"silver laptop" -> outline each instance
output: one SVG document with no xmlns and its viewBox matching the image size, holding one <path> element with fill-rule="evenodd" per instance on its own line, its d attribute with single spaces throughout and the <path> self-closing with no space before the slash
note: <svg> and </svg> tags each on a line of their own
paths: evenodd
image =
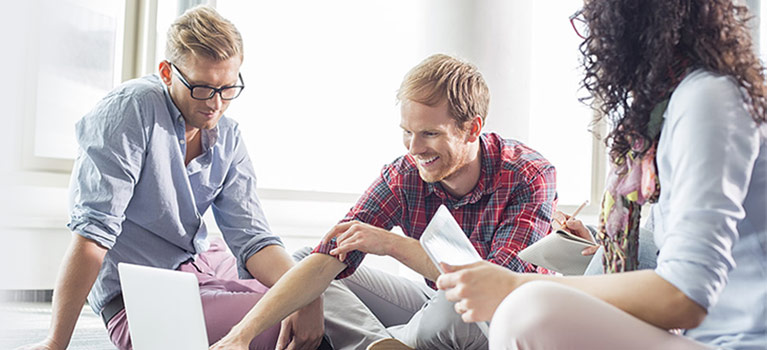
<svg viewBox="0 0 767 350">
<path fill-rule="evenodd" d="M 197 278 L 190 273 L 123 263 L 118 263 L 118 269 L 133 347 L 136 350 L 159 350 L 176 349 L 205 350 L 209 349 Z"/>
</svg>

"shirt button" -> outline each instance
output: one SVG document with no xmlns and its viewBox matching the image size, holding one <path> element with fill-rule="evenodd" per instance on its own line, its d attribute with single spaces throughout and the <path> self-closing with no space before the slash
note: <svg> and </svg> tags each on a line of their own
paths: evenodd
<svg viewBox="0 0 767 350">
<path fill-rule="evenodd" d="M 185 145 L 185 140 L 184 139 L 180 139 L 179 142 L 179 143 L 183 145 L 184 143 Z"/>
<path fill-rule="evenodd" d="M 183 120 L 183 117 L 181 116 L 178 117 L 178 121 L 180 124 Z"/>
</svg>

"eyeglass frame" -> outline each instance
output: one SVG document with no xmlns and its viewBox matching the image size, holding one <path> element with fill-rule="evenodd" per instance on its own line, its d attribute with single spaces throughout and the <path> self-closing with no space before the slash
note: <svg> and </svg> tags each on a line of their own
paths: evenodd
<svg viewBox="0 0 767 350">
<path fill-rule="evenodd" d="M 242 77 L 241 73 L 238 73 L 238 78 L 242 85 L 222 86 L 224 87 L 217 88 L 207 85 L 199 84 L 195 85 L 191 85 L 186 79 L 174 63 L 169 62 L 172 69 L 182 83 L 189 89 L 191 98 L 197 100 L 203 101 L 212 99 L 217 93 L 222 100 L 229 101 L 236 99 L 241 93 L 245 88 L 244 81 Z M 205 98 L 199 98 L 195 97 L 193 92 L 195 88 L 199 88 L 197 87 L 211 89 L 212 91 L 209 97 Z M 225 89 L 230 89 L 232 88 L 240 88 L 239 92 L 232 98 L 225 98 L 222 93 Z"/>
<path fill-rule="evenodd" d="M 577 11 L 569 17 L 569 20 L 573 29 L 578 36 L 583 39 L 587 39 L 587 36 L 585 36 L 579 31 L 577 26 L 576 25 L 575 21 L 581 22 L 587 28 L 588 28 L 588 24 L 584 18 L 582 18 L 583 10 L 584 9 L 580 9 Z"/>
</svg>

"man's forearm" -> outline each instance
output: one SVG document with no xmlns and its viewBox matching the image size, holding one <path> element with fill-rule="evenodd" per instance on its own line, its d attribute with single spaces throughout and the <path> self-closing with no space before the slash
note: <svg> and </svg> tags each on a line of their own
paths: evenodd
<svg viewBox="0 0 767 350">
<path fill-rule="evenodd" d="M 48 338 L 63 349 L 67 347 L 88 293 L 97 277 L 107 250 L 96 243 L 77 234 L 73 234 L 73 239 L 63 260 L 53 295 L 53 305 L 51 326 Z"/>
<path fill-rule="evenodd" d="M 283 275 L 255 306 L 246 314 L 242 321 L 233 327 L 230 335 L 248 341 L 297 310 L 316 300 L 325 290 L 333 279 L 347 266 L 332 256 L 321 254 L 312 254 Z"/>
<path fill-rule="evenodd" d="M 432 281 L 436 281 L 440 274 L 439 270 L 433 263 L 421 245 L 419 241 L 409 237 L 397 236 L 394 242 L 389 255 L 423 276 Z"/>
<path fill-rule="evenodd" d="M 278 245 L 271 245 L 263 248 L 249 258 L 246 262 L 246 267 L 249 273 L 262 284 L 268 287 L 272 287 L 287 271 L 296 264 L 285 249 Z"/>
</svg>

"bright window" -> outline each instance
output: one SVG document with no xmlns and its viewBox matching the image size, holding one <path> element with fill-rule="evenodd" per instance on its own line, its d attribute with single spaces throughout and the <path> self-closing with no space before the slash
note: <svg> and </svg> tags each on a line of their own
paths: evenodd
<svg viewBox="0 0 767 350">
<path fill-rule="evenodd" d="M 33 45 L 38 61 L 34 91 L 35 101 L 35 119 L 33 155 L 37 157 L 72 159 L 77 152 L 73 125 L 120 81 L 121 73 L 123 17 L 125 1 L 73 0 L 42 0 L 39 5 L 37 32 L 37 45 Z"/>
<path fill-rule="evenodd" d="M 232 104 L 227 114 L 240 122 L 259 177 L 259 188 L 359 193 L 369 185 L 384 164 L 405 152 L 400 140 L 399 110 L 395 103 L 395 93 L 405 73 L 428 55 L 439 52 L 457 55 L 476 63 L 486 76 L 492 95 L 488 129 L 500 129 L 505 137 L 516 137 L 539 150 L 557 166 L 561 203 L 576 205 L 590 196 L 592 137 L 588 130 L 591 111 L 577 101 L 579 40 L 570 27 L 568 17 L 579 6 L 577 2 L 559 1 L 557 5 L 452 1 L 436 2 L 413 2 L 408 0 L 319 2 L 309 1 L 249 2 L 217 0 L 217 9 L 240 28 L 245 42 L 245 59 L 242 70 L 247 87 L 240 98 Z M 511 59 L 529 54 L 528 67 L 515 67 Z M 529 99 L 511 103 L 515 90 L 524 90 Z M 532 78 L 528 82 L 509 72 L 519 69 Z M 514 31 L 520 23 L 533 25 L 519 33 Z M 525 35 L 533 37 L 522 40 L 522 47 L 514 41 Z"/>
<path fill-rule="evenodd" d="M 415 16 L 407 15 L 410 1 L 402 0 L 372 2 L 351 0 L 327 2 L 305 1 L 284 1 L 250 2 L 218 0 L 217 9 L 240 28 L 244 38 L 245 56 L 242 72 L 246 86 L 240 98 L 233 103 L 227 113 L 241 124 L 245 140 L 259 176 L 259 187 L 264 188 L 353 193 L 360 193 L 372 182 L 384 163 L 391 161 L 404 152 L 399 126 L 399 110 L 395 103 L 396 90 L 408 69 L 424 57 L 415 49 L 417 37 L 412 35 L 419 27 Z"/>
<path fill-rule="evenodd" d="M 589 128 L 594 112 L 588 107 L 577 99 L 588 94 L 579 88 L 583 73 L 579 64 L 580 54 L 578 47 L 582 40 L 574 31 L 569 21 L 569 16 L 574 13 L 583 5 L 576 1 L 558 1 L 554 4 L 537 1 L 533 3 L 532 37 L 530 131 L 529 144 L 549 159 L 557 167 L 558 194 L 563 205 L 577 205 L 592 197 L 592 149 L 595 139 Z"/>
</svg>

